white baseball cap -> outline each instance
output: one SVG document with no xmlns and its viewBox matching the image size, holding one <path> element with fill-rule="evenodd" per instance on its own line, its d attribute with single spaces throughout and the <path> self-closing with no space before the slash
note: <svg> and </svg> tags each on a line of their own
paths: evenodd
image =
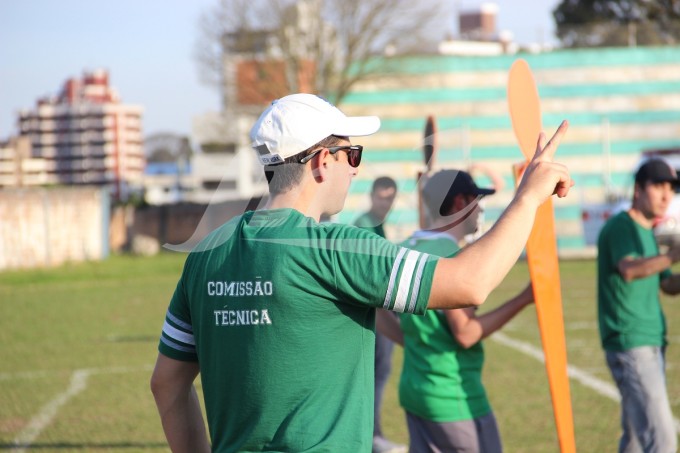
<svg viewBox="0 0 680 453">
<path fill-rule="evenodd" d="M 261 163 L 267 165 L 282 163 L 284 159 L 304 151 L 328 136 L 334 135 L 346 137 L 365 136 L 375 133 L 380 128 L 380 119 L 376 116 L 368 116 L 348 117 L 332 104 L 318 96 L 311 94 L 292 94 L 274 101 L 261 115 L 251 130 L 250 135 L 252 146 L 257 152 Z"/>
</svg>

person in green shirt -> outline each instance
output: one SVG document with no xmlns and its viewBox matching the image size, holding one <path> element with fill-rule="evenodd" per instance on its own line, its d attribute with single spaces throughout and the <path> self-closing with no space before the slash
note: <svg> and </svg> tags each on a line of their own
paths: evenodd
<svg viewBox="0 0 680 453">
<path fill-rule="evenodd" d="M 598 314 L 601 343 L 605 353 L 607 364 L 621 394 L 621 415 L 622 435 L 619 442 L 619 452 L 675 452 L 677 448 L 677 435 L 666 388 L 665 375 L 665 351 L 667 343 L 666 324 L 659 296 L 659 290 L 672 295 L 680 293 L 680 275 L 670 273 L 670 266 L 680 259 L 680 249 L 674 248 L 665 253 L 660 253 L 653 231 L 654 221 L 665 214 L 679 183 L 675 170 L 661 159 L 651 159 L 642 164 L 636 174 L 631 208 L 615 215 L 606 222 L 598 237 Z"/>
<path fill-rule="evenodd" d="M 386 438 L 382 430 L 381 415 L 380 417 L 383 393 L 391 371 L 393 342 L 378 332 L 376 332 L 375 347 L 375 381 L 374 406 L 373 453 L 406 453 L 406 446 L 395 443 Z M 356 219 L 353 224 L 358 227 L 371 231 L 386 239 L 384 223 L 394 203 L 397 193 L 397 186 L 395 180 L 388 176 L 382 176 L 374 179 L 370 195 L 370 208 Z"/>
<path fill-rule="evenodd" d="M 411 453 L 423 453 L 435 451 L 463 451 L 471 453 L 501 453 L 502 446 L 498 428 L 482 382 L 484 351 L 481 340 L 501 328 L 525 307 L 533 302 L 532 286 L 528 285 L 523 291 L 494 310 L 478 316 L 474 307 L 454 310 L 428 310 L 424 316 L 400 316 L 400 329 L 386 332 L 404 347 L 404 357 L 399 386 L 399 400 L 406 413 Z M 464 237 L 478 230 L 478 218 L 482 212 L 481 197 L 493 194 L 496 190 L 477 187 L 470 174 L 462 170 L 448 169 L 440 171 L 429 177 L 423 188 L 422 198 L 425 209 L 427 229 L 417 231 L 400 245 L 423 252 L 445 257 L 456 256 Z"/>
<path fill-rule="evenodd" d="M 358 174 L 363 146 L 351 144 L 350 137 L 370 135 L 379 129 L 378 117 L 349 117 L 327 101 L 313 94 L 293 94 L 274 101 L 261 115 L 250 132 L 252 144 L 267 176 L 270 195 L 266 208 L 238 216 L 210 233 L 188 256 L 165 317 L 150 384 L 167 441 L 174 452 L 224 452 L 247 451 L 294 452 L 368 452 L 372 449 L 375 321 L 376 308 L 421 315 L 428 310 L 479 306 L 509 271 L 521 252 L 539 205 L 552 195 L 567 196 L 573 184 L 566 167 L 552 160 L 567 125 L 565 121 L 549 141 L 540 133 L 537 149 L 514 198 L 492 230 L 454 258 L 441 258 L 397 246 L 374 234 L 349 225 L 319 223 L 321 217 L 338 213 L 343 207 L 352 178 Z M 209 437 L 206 433 L 200 403 L 193 382 L 200 373 Z"/>
<path fill-rule="evenodd" d="M 384 224 L 388 214 L 391 210 L 397 194 L 397 186 L 395 180 L 387 176 L 382 176 L 377 178 L 373 182 L 370 197 L 371 204 L 369 210 L 360 215 L 353 223 L 355 226 L 372 231 L 382 237 L 387 238 L 384 229 Z"/>
</svg>

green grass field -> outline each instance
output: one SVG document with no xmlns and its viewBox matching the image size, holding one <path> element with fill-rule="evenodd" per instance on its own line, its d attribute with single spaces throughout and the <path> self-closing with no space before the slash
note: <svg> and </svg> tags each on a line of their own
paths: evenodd
<svg viewBox="0 0 680 453">
<path fill-rule="evenodd" d="M 14 442 L 29 444 L 28 451 L 57 452 L 80 451 L 132 452 L 168 451 L 148 385 L 164 314 L 184 261 L 184 254 L 165 253 L 153 258 L 116 256 L 99 263 L 71 265 L 51 270 L 37 270 L 0 273 L 0 433 L 0 449 L 15 451 Z M 503 330 L 504 337 L 493 336 L 485 341 L 487 356 L 484 378 L 499 423 L 506 452 L 557 452 L 558 448 L 544 366 L 537 358 L 517 349 L 517 345 L 534 350 L 540 348 L 535 312 L 530 306 Z M 618 402 L 603 394 L 611 383 L 597 336 L 595 297 L 595 269 L 593 261 L 566 261 L 561 264 L 562 283 L 569 362 L 591 380 L 589 385 L 571 380 L 571 390 L 578 452 L 614 452 L 619 432 Z M 391 439 L 408 442 L 403 414 L 396 399 L 398 372 L 393 373 L 383 411 L 384 430 Z M 481 310 L 487 310 L 520 290 L 529 278 L 526 266 L 521 261 Z M 680 347 L 668 348 L 668 383 L 674 413 L 680 416 L 680 380 L 675 379 L 680 358 Z M 664 298 L 672 345 L 680 340 L 680 303 Z M 400 369 L 401 349 L 395 349 L 394 369 Z M 604 385 L 604 391 L 592 383 Z"/>
</svg>

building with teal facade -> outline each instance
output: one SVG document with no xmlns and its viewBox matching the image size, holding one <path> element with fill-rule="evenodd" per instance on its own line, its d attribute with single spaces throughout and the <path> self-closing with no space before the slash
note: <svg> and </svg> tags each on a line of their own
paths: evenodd
<svg viewBox="0 0 680 453">
<path fill-rule="evenodd" d="M 338 220 L 349 223 L 367 207 L 371 181 L 377 176 L 389 175 L 397 180 L 400 191 L 395 208 L 388 219 L 387 231 L 392 240 L 402 239 L 417 227 L 417 176 L 424 168 L 422 153 L 424 126 L 428 115 L 436 116 L 438 129 L 435 140 L 439 150 L 435 168 L 470 168 L 479 185 L 491 184 L 493 174 L 502 181 L 497 194 L 484 200 L 486 228 L 495 220 L 511 198 L 514 188 L 512 166 L 523 159 L 512 130 L 506 98 L 508 70 L 516 58 L 525 58 L 533 71 L 541 100 L 543 127 L 550 136 L 564 118 L 570 121 L 570 129 L 558 152 L 558 160 L 568 165 L 576 184 L 570 196 L 554 203 L 559 252 L 563 256 L 587 251 L 582 219 L 583 207 L 631 195 L 633 174 L 644 150 L 680 147 L 680 47 L 640 47 L 561 50 L 545 53 L 490 56 L 413 56 L 390 60 L 384 74 L 363 81 L 342 101 L 341 110 L 354 115 L 370 114 L 381 116 L 383 126 L 374 136 L 354 140 L 366 147 L 360 172 L 352 186 L 350 196 Z"/>
</svg>

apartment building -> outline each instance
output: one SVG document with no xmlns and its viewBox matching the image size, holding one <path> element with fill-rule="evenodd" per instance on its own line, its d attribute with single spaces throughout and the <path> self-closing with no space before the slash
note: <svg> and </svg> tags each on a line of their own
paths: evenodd
<svg viewBox="0 0 680 453">
<path fill-rule="evenodd" d="M 93 185 L 109 187 L 113 198 L 117 200 L 125 200 L 141 187 L 144 165 L 144 157 L 142 145 L 142 107 L 122 103 L 117 93 L 109 84 L 109 73 L 103 69 L 83 73 L 82 78 L 68 78 L 57 96 L 38 99 L 34 108 L 19 112 L 18 120 L 19 136 L 28 138 L 30 145 L 30 153 L 19 147 L 5 146 L 0 157 L 0 187 L 19 185 Z M 22 174 L 11 177 L 6 172 L 11 168 L 18 169 Z"/>
</svg>

